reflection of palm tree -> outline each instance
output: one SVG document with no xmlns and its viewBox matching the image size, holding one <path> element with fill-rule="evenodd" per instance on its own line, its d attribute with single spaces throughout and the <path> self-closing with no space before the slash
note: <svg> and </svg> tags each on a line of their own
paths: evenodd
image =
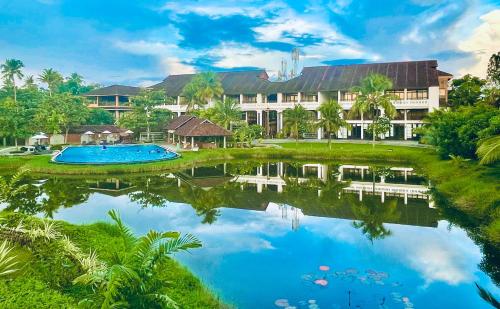
<svg viewBox="0 0 500 309">
<path fill-rule="evenodd" d="M 42 186 L 42 191 L 47 196 L 43 198 L 42 203 L 43 211 L 47 217 L 52 218 L 55 211 L 61 207 L 68 208 L 72 207 L 72 206 L 84 203 L 89 197 L 89 188 L 85 185 L 84 180 L 53 178 L 49 178 Z"/>
<path fill-rule="evenodd" d="M 181 186 L 180 191 L 183 197 L 185 202 L 190 204 L 195 210 L 197 215 L 203 218 L 201 223 L 206 223 L 211 224 L 215 222 L 220 214 L 220 210 L 216 209 L 224 204 L 224 191 L 217 187 L 212 188 L 207 191 L 201 188 L 193 186 Z"/>
<path fill-rule="evenodd" d="M 165 185 L 170 185 L 170 187 L 177 184 L 172 182 L 167 184 L 165 182 L 161 177 L 146 177 L 144 182 L 141 177 L 141 180 L 134 183 L 139 189 L 139 190 L 128 194 L 131 201 L 136 202 L 143 208 L 152 207 L 160 207 L 164 206 L 168 199 L 165 193 L 169 192 L 166 190 Z"/>
<path fill-rule="evenodd" d="M 361 230 L 364 235 L 372 242 L 376 239 L 382 239 L 393 234 L 390 230 L 384 226 L 384 222 L 395 222 L 400 218 L 401 214 L 397 208 L 397 200 L 392 200 L 383 204 L 376 196 L 364 197 L 363 202 L 351 197 L 349 202 L 351 206 L 351 209 L 356 219 L 353 223 L 354 227 Z"/>
<path fill-rule="evenodd" d="M 40 195 L 40 190 L 30 182 L 26 175 L 29 170 L 21 170 L 16 173 L 8 180 L 4 177 L 0 177 L 0 203 L 5 203 L 8 205 L 5 210 L 14 211 L 18 211 L 27 214 L 34 214 L 40 211 L 40 205 L 38 202 L 38 198 Z"/>
</svg>

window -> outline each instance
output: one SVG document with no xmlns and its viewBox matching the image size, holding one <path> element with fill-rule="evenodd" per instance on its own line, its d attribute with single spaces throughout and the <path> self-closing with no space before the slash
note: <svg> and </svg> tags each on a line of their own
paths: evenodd
<svg viewBox="0 0 500 309">
<path fill-rule="evenodd" d="M 407 99 L 410 100 L 417 100 L 428 99 L 428 90 L 426 89 L 419 89 L 415 90 L 407 90 Z"/>
<path fill-rule="evenodd" d="M 403 109 L 397 109 L 396 112 L 396 116 L 395 114 L 394 120 L 404 120 L 404 118 L 405 110 Z"/>
<path fill-rule="evenodd" d="M 385 92 L 387 93 L 385 94 L 389 94 L 397 98 L 396 100 L 403 100 L 405 99 L 404 90 L 389 90 Z"/>
<path fill-rule="evenodd" d="M 426 109 L 411 109 L 413 110 L 408 110 L 407 117 L 408 120 L 422 120 L 427 116 L 428 112 L 428 110 Z"/>
<path fill-rule="evenodd" d="M 257 103 L 257 96 L 255 95 L 243 95 L 243 103 Z"/>
<path fill-rule="evenodd" d="M 283 101 L 288 103 L 289 102 L 298 102 L 298 94 L 294 93 L 296 94 L 283 94 Z"/>
<path fill-rule="evenodd" d="M 342 91 L 341 94 L 341 101 L 355 101 L 356 99 L 357 94 L 352 92 L 344 91 Z"/>
<path fill-rule="evenodd" d="M 318 94 L 316 93 L 302 93 L 301 96 L 301 101 L 304 102 L 317 102 L 318 100 Z"/>
</svg>

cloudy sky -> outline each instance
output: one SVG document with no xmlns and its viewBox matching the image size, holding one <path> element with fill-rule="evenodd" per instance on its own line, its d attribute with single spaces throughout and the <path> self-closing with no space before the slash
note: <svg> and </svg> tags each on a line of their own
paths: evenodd
<svg viewBox="0 0 500 309">
<path fill-rule="evenodd" d="M 447 1 L 425 0 L 354 1 L 350 0 L 327 1 L 317 0 L 286 1 L 282 0 L 266 1 L 255 0 L 177 1 L 158 0 L 138 1 L 108 0 L 0 0 L 0 61 L 9 58 L 21 59 L 26 65 L 26 74 L 37 75 L 44 68 L 51 67 L 65 74 L 77 71 L 88 80 L 106 85 L 117 83 L 132 85 L 148 85 L 160 81 L 169 74 L 190 73 L 202 70 L 225 70 L 247 68 L 266 68 L 271 76 L 276 74 L 282 59 L 290 60 L 290 52 L 295 46 L 301 49 L 300 66 L 406 60 L 438 59 L 441 69 L 459 76 L 469 72 L 484 77 L 489 56 L 500 49 L 500 0 L 459 0 Z"/>
</svg>

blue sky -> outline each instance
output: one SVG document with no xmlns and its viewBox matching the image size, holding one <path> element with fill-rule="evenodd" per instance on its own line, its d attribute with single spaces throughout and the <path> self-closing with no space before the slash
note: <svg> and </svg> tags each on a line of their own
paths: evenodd
<svg viewBox="0 0 500 309">
<path fill-rule="evenodd" d="M 299 47 L 301 51 L 300 66 L 406 60 L 437 59 L 442 70 L 459 75 L 471 72 L 477 75 L 484 75 L 487 61 L 491 53 L 498 51 L 500 44 L 500 1 L 459 0 L 451 1 L 419 0 L 407 1 L 354 1 L 350 0 L 330 1 L 313 0 L 293 1 L 250 1 L 246 0 L 184 1 L 150 0 L 146 1 L 100 0 L 0 0 L 0 62 L 9 57 L 20 59 L 25 63 L 27 74 L 38 75 L 43 68 L 51 67 L 64 73 L 78 72 L 88 80 L 106 85 L 117 83 L 133 85 L 148 85 L 160 81 L 169 74 L 190 73 L 202 70 L 228 70 L 242 68 L 265 68 L 271 75 L 275 75 L 283 58 L 289 61 L 292 48 Z"/>
</svg>

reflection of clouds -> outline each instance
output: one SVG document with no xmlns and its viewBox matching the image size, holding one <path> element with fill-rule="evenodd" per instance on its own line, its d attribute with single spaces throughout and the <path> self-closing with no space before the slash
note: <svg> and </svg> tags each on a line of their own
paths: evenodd
<svg viewBox="0 0 500 309">
<path fill-rule="evenodd" d="M 438 224 L 438 229 L 407 226 L 401 227 L 402 226 L 391 225 L 391 229 L 395 229 L 394 236 L 387 239 L 381 243 L 380 250 L 393 255 L 405 264 L 419 272 L 425 281 L 425 287 L 434 282 L 439 281 L 446 282 L 447 284 L 456 285 L 474 280 L 477 263 L 481 260 L 481 254 L 479 248 L 475 246 L 472 240 L 468 238 L 464 230 L 457 228 L 452 228 L 449 232 L 446 228 L 447 223 L 443 221 Z"/>
<path fill-rule="evenodd" d="M 269 250 L 287 250 L 272 244 L 293 233 L 289 217 L 284 217 L 280 205 L 270 204 L 267 211 L 257 211 L 222 208 L 220 217 L 211 225 L 201 223 L 201 219 L 189 205 L 178 203 L 167 203 L 163 208 L 150 208 L 142 209 L 135 203 L 130 202 L 127 196 L 110 198 L 100 194 L 93 194 L 85 205 L 60 210 L 54 217 L 76 223 L 89 223 L 101 220 L 109 221 L 107 214 L 108 210 L 115 209 L 119 210 L 123 220 L 138 234 L 144 234 L 150 229 L 179 231 L 192 233 L 203 242 L 203 247 L 189 258 L 193 260 L 210 260 L 211 265 L 216 265 L 229 255 L 248 252 L 253 253 Z M 439 281 L 454 285 L 474 280 L 476 267 L 481 258 L 481 252 L 460 228 L 453 228 L 448 232 L 445 222 L 440 222 L 438 228 L 428 228 L 390 224 L 386 225 L 394 232 L 391 237 L 377 241 L 372 245 L 362 234 L 352 226 L 352 220 L 335 219 L 300 215 L 301 229 L 316 239 L 329 239 L 334 241 L 335 246 L 349 245 L 355 251 L 362 252 L 366 257 L 408 267 L 418 273 L 425 280 L 425 287 Z"/>
</svg>

